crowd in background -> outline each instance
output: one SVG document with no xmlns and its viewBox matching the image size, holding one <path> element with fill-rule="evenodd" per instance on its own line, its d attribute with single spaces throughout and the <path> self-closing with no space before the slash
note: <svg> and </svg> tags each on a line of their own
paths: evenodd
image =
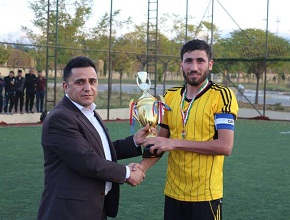
<svg viewBox="0 0 290 220">
<path fill-rule="evenodd" d="M 0 114 L 14 114 L 19 113 L 21 114 L 38 112 L 43 113 L 44 109 L 44 101 L 46 89 L 46 80 L 41 71 L 37 71 L 37 77 L 35 74 L 33 69 L 29 69 L 29 72 L 24 75 L 26 76 L 21 75 L 25 72 L 19 69 L 15 77 L 14 71 L 10 70 L 8 75 L 2 78 L 0 72 Z M 34 105 L 35 97 L 36 99 L 35 107 Z"/>
</svg>

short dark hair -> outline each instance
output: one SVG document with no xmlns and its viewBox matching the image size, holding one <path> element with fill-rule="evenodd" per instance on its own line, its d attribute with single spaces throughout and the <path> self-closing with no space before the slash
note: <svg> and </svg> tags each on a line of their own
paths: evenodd
<svg viewBox="0 0 290 220">
<path fill-rule="evenodd" d="M 21 73 L 22 73 L 22 69 L 21 71 L 20 69 L 16 72 Z"/>
<path fill-rule="evenodd" d="M 212 58 L 212 52 L 210 47 L 205 41 L 197 39 L 196 39 L 189 41 L 183 45 L 180 55 L 182 61 L 184 53 L 193 51 L 197 50 L 201 50 L 205 51 L 207 55 L 209 60 L 213 59 Z"/>
<path fill-rule="evenodd" d="M 63 73 L 63 80 L 67 82 L 68 78 L 70 77 L 72 72 L 70 71 L 74 68 L 85 67 L 93 67 L 96 72 L 96 67 L 94 63 L 90 58 L 83 56 L 79 56 L 74 58 L 73 58 L 68 62 L 64 68 Z"/>
</svg>

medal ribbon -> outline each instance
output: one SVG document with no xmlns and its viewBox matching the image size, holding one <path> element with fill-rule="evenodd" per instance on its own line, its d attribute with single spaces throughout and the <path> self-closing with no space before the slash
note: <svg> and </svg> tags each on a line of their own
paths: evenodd
<svg viewBox="0 0 290 220">
<path fill-rule="evenodd" d="M 190 102 L 189 107 L 188 106 L 187 110 L 183 111 L 184 105 L 185 100 L 187 91 L 187 87 L 185 87 L 185 90 L 182 96 L 181 104 L 180 105 L 180 109 L 182 118 L 183 128 L 182 135 L 184 139 L 185 137 L 185 130 L 184 130 L 189 117 L 190 111 L 194 102 L 195 99 L 197 95 L 201 93 L 206 87 L 208 84 L 208 79 L 206 79 L 206 81 L 204 85 L 200 88 L 195 96 Z"/>
<path fill-rule="evenodd" d="M 153 115 L 157 114 L 158 120 L 158 124 L 162 123 L 162 118 L 164 114 L 164 111 L 167 110 L 171 111 L 171 108 L 167 105 L 161 101 L 159 100 L 158 100 L 154 102 L 152 107 Z"/>
</svg>

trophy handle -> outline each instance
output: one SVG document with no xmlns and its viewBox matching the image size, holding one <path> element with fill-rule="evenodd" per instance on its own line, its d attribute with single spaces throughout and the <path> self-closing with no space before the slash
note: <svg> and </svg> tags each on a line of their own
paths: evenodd
<svg viewBox="0 0 290 220">
<path fill-rule="evenodd" d="M 134 99 L 131 99 L 130 102 L 129 107 L 130 105 L 130 122 L 132 118 L 131 115 L 138 121 L 139 121 L 139 118 L 135 111 L 134 106 L 135 108 L 136 102 L 135 104 Z"/>
<path fill-rule="evenodd" d="M 165 103 L 164 97 L 161 95 L 159 95 L 159 97 L 162 103 Z"/>
</svg>

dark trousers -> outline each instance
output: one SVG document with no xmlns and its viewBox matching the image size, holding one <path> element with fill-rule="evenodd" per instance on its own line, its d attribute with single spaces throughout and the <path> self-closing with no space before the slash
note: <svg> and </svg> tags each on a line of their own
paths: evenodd
<svg viewBox="0 0 290 220">
<path fill-rule="evenodd" d="M 9 106 L 9 110 L 10 114 L 13 108 L 14 103 L 14 99 L 15 93 L 13 92 L 5 92 L 5 98 L 4 111 L 5 113 L 9 112 L 6 110 L 8 110 L 8 106 Z"/>
<path fill-rule="evenodd" d="M 26 92 L 25 108 L 25 110 L 26 112 L 34 110 L 33 109 L 35 95 L 35 92 Z"/>
<path fill-rule="evenodd" d="M 36 108 L 37 112 L 43 112 L 43 107 L 45 92 L 43 91 L 36 91 Z"/>
<path fill-rule="evenodd" d="M 222 199 L 212 200 L 213 201 L 193 202 L 188 202 L 176 200 L 167 196 L 165 196 L 164 220 L 222 220 Z"/>
<path fill-rule="evenodd" d="M 21 113 L 23 111 L 24 99 L 24 92 L 20 92 L 16 91 L 15 98 L 15 104 L 14 109 L 17 113 L 18 105 L 18 101 L 20 102 L 20 106 L 19 107 Z"/>
</svg>

